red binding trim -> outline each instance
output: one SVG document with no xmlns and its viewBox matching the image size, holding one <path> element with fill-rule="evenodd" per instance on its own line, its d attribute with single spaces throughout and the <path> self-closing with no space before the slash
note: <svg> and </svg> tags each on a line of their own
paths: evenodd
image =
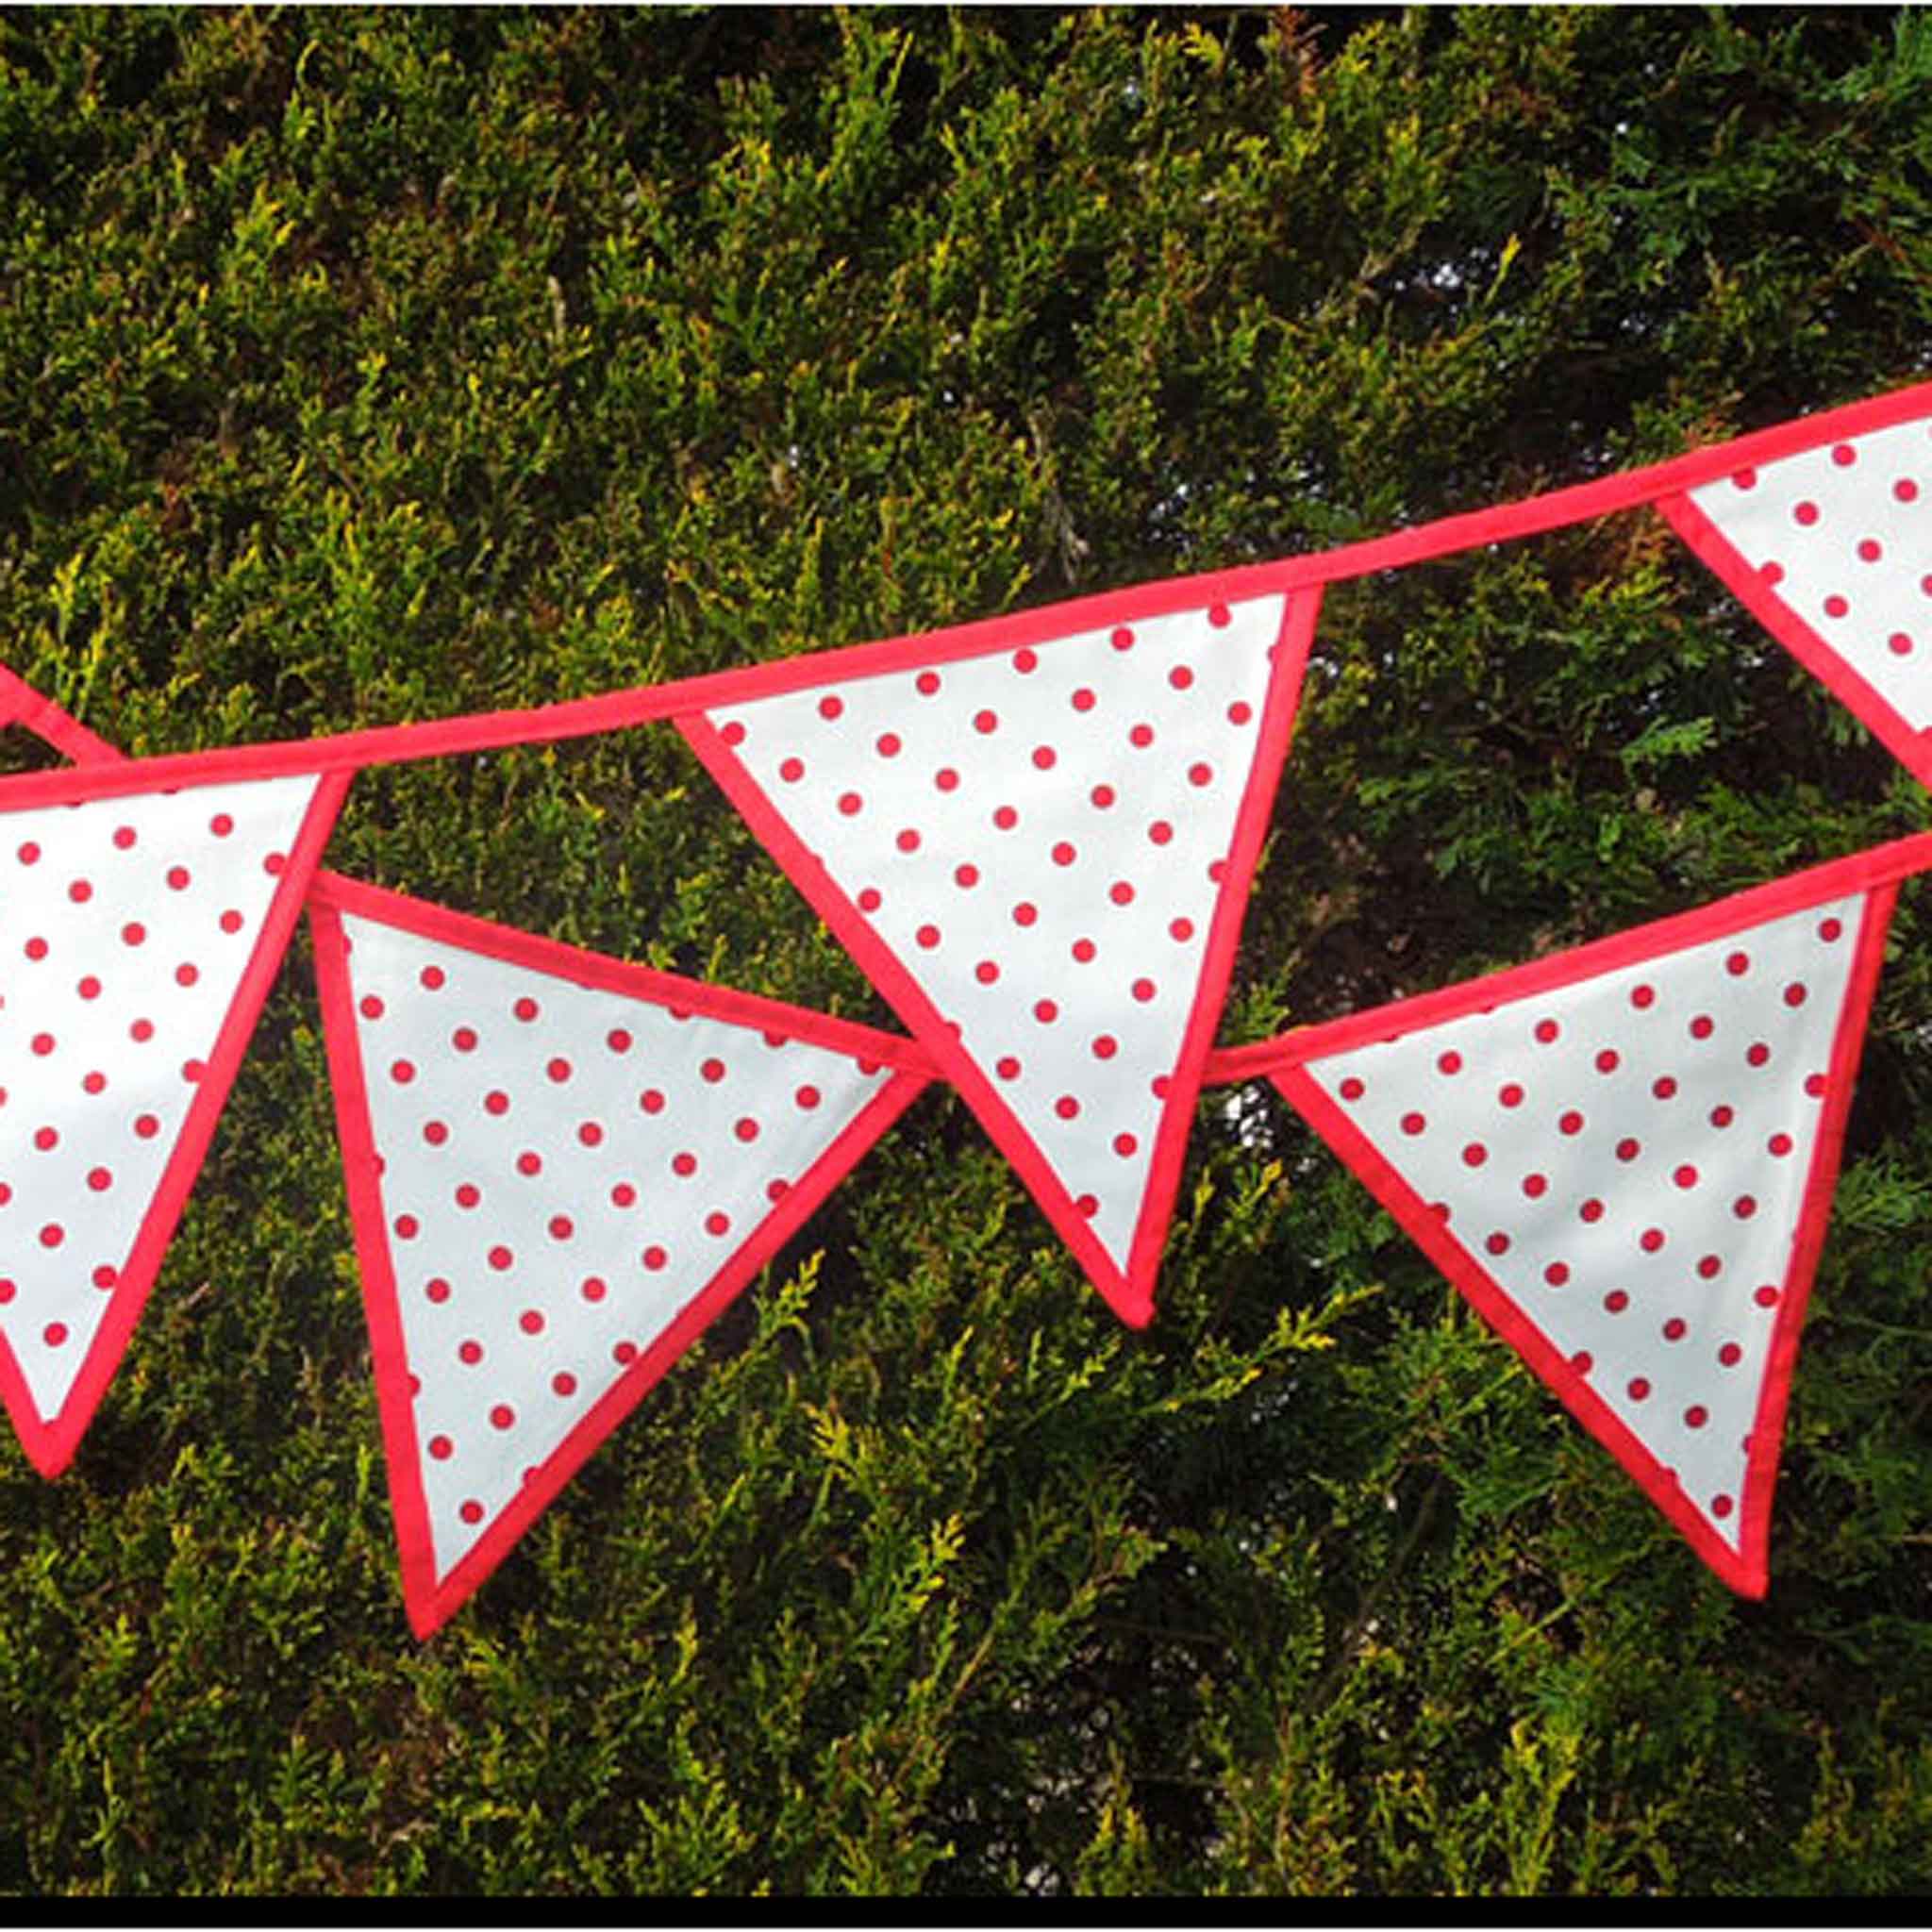
<svg viewBox="0 0 1932 1932">
<path fill-rule="evenodd" d="M 67 1468 L 125 1353 L 201 1166 L 270 986 L 275 976 L 304 898 L 351 780 L 345 773 L 323 776 L 311 799 L 179 1134 L 75 1382 L 57 1417 L 42 1423 L 10 1347 L 0 1335 L 0 1390 L 28 1458 L 44 1476 L 57 1476 Z M 84 772 L 44 774 L 74 785 L 76 795 L 87 795 Z"/>
<path fill-rule="evenodd" d="M 1825 1235 L 1857 1063 L 1900 878 L 1932 866 L 1932 834 L 1920 834 L 1579 948 L 1282 1038 L 1269 1075 L 1277 1088 L 1488 1322 L 1621 1463 L 1715 1573 L 1740 1594 L 1760 1598 L 1767 1589 L 1770 1508 L 1805 1307 Z M 1476 1257 L 1429 1211 L 1428 1206 L 1307 1071 L 1307 1062 L 1658 956 L 1857 891 L 1867 895 L 1827 1075 L 1827 1092 L 1783 1289 L 1748 1455 L 1737 1551 L 1716 1534 L 1670 1473 L 1521 1310 Z"/>
<path fill-rule="evenodd" d="M 1757 574 L 1719 527 L 1687 494 L 1660 498 L 1654 507 L 1687 544 L 1780 643 L 1838 697 L 1921 782 L 1932 787 L 1932 737 L 1911 725 L 1896 708 Z"/>
<path fill-rule="evenodd" d="M 313 895 L 310 911 L 326 1045 L 353 1228 L 361 1273 L 408 1618 L 419 1640 L 432 1636 L 491 1574 L 567 1483 L 696 1338 L 769 1262 L 925 1087 L 927 1074 L 913 1070 L 906 1042 L 845 1023 L 598 956 L 373 888 L 334 880 Z M 408 1384 L 409 1374 L 380 1191 L 341 911 L 358 912 L 445 943 L 466 946 L 585 985 L 686 1008 L 741 1024 L 768 1027 L 775 1019 L 792 1037 L 895 1067 L 889 1080 L 744 1241 L 708 1284 L 595 1404 L 444 1579 L 437 1579 Z"/>
<path fill-rule="evenodd" d="M 1130 622 L 1200 605 L 1304 591 L 1634 508 L 1701 486 L 1747 464 L 1768 462 L 1830 439 L 1856 436 L 1932 411 L 1932 383 L 1921 383 L 1597 480 L 1446 518 L 1324 552 L 1156 582 L 930 632 L 521 710 L 476 712 L 428 722 L 143 760 L 154 784 L 179 782 L 177 771 L 235 779 L 294 771 L 334 771 L 567 739 L 671 719 L 788 689 L 863 676 L 891 666 L 908 647 L 933 665 L 992 649 L 1015 625 L 1039 621 L 1044 634 L 1068 634 L 1111 621 Z M 65 751 L 61 734 L 90 741 L 93 736 L 35 692 L 53 717 L 30 726 Z M 31 787 L 42 774 L 0 780 L 0 787 Z M 22 791 L 20 803 L 37 802 L 31 791 Z"/>
<path fill-rule="evenodd" d="M 694 714 L 675 720 L 693 750 L 766 848 L 913 1033 L 945 1079 L 960 1093 L 1109 1306 L 1129 1326 L 1143 1327 L 1154 1314 L 1154 1286 L 1202 1076 L 1231 969 L 1246 896 L 1286 754 L 1319 604 L 1318 594 L 1286 601 L 1254 758 L 1234 830 L 1195 998 L 1163 1109 L 1127 1267 L 1123 1271 L 1093 1234 L 1046 1157 L 912 975 L 890 950 L 706 717 Z M 1060 627 L 1066 607 L 1020 613 L 976 628 L 984 653 L 1049 643 L 1070 634 Z M 873 672 L 927 666 L 926 640 L 915 636 L 895 642 L 891 662 L 869 659 Z M 1096 628 L 1145 613 L 1140 603 L 1087 599 L 1088 624 Z M 774 669 L 786 675 L 760 696 L 800 688 L 796 669 L 824 667 L 825 657 Z"/>
</svg>

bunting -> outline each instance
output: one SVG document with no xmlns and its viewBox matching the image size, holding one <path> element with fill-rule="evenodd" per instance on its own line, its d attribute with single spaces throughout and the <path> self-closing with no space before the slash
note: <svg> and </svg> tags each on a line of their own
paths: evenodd
<svg viewBox="0 0 1932 1932">
<path fill-rule="evenodd" d="M 927 640 L 909 640 L 891 668 L 807 684 L 780 666 L 777 690 L 679 719 L 688 739 L 760 837 L 962 1095 L 1117 1313 L 1135 1326 L 1146 1323 L 1187 1139 L 1294 710 L 1319 598 L 1307 593 L 1147 612 L 1126 602 L 1063 634 L 1051 611 L 1005 628 L 974 655 L 935 662 Z"/>
<path fill-rule="evenodd" d="M 926 1079 L 902 1040 L 548 941 L 366 886 L 330 880 L 310 900 L 325 1033 L 366 1304 L 408 1612 L 419 1637 L 445 1622 L 695 1337 L 774 1255 L 918 1093 Z"/>
<path fill-rule="evenodd" d="M 1717 1574 L 1741 1593 L 1763 1594 L 1771 1498 L 1803 1310 L 1829 1213 L 1842 1132 L 1898 878 L 1932 864 L 1932 835 L 1924 835 L 1570 952 L 1307 1031 L 1288 1042 L 1275 1084 L 1493 1326 L 1634 1476 Z"/>
<path fill-rule="evenodd" d="M 4 668 L 0 724 L 28 728 L 81 768 L 0 779 L 0 1392 L 36 1468 L 65 1468 L 126 1346 L 307 895 L 411 1624 L 427 1635 L 459 1607 L 614 1426 L 936 1075 L 959 1092 L 1119 1317 L 1148 1322 L 1196 1100 L 1205 1079 L 1266 1074 L 1734 1589 L 1762 1592 L 1781 1424 L 1886 926 L 1900 880 L 1932 863 L 1932 835 L 1883 847 L 1568 953 L 1223 1056 L 1212 1048 L 1326 583 L 1648 507 L 1924 781 L 1932 785 L 1932 385 L 1921 385 L 1614 476 L 1346 546 L 929 633 L 624 692 L 299 741 L 128 760 Z M 318 872 L 352 774 L 369 766 L 652 724 L 672 723 L 907 1025 L 910 1041 L 630 965 Z"/>
<path fill-rule="evenodd" d="M 0 1391 L 28 1458 L 48 1476 L 66 1468 L 119 1363 L 194 1179 L 341 800 L 343 781 L 308 775 L 157 790 L 115 790 L 131 768 L 13 778 L 0 800 Z"/>
</svg>

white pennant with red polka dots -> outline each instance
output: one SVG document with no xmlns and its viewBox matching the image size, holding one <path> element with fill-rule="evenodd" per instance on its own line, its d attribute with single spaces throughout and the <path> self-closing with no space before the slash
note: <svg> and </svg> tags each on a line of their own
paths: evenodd
<svg viewBox="0 0 1932 1932">
<path fill-rule="evenodd" d="M 704 1324 L 762 1266 L 920 1090 L 924 1074 L 907 1070 L 910 1042 L 586 954 L 344 880 L 318 886 L 313 909 L 330 1053 L 370 1315 L 409 1615 L 422 1636 L 444 1622 Z"/>
<path fill-rule="evenodd" d="M 1842 1123 L 1895 884 L 1872 888 L 1842 861 L 1808 875 L 1804 904 L 1783 888 L 1760 889 L 1727 907 L 1777 905 L 1776 915 L 1731 924 L 1721 906 L 1509 973 L 1308 1031 L 1276 1083 L 1491 1321 L 1625 1465 L 1729 1584 L 1753 1595 L 1764 1591 L 1770 1496 L 1798 1324 L 1827 1214 Z"/>
<path fill-rule="evenodd" d="M 1126 1321 L 1145 1323 L 1194 1104 L 1294 707 L 1317 599 L 1274 596 L 1099 621 L 1069 634 L 1052 610 L 994 629 L 994 641 L 966 654 L 910 639 L 874 671 L 799 684 L 800 665 L 775 667 L 773 691 L 679 721 L 700 757 L 988 1127 L 1098 1286 Z"/>
<path fill-rule="evenodd" d="M 1833 689 L 1912 770 L 1932 784 L 1932 747 L 1924 735 L 1932 725 L 1932 417 L 1922 415 L 1746 467 L 1658 505 L 1688 541 L 1803 662 Z"/>
<path fill-rule="evenodd" d="M 64 802 L 0 811 L 0 1386 L 28 1457 L 49 1475 L 65 1467 L 121 1357 L 192 1182 L 341 795 L 341 782 L 308 774 L 98 796 L 84 779 L 47 774 L 10 782 L 38 795 L 71 790 Z"/>
</svg>

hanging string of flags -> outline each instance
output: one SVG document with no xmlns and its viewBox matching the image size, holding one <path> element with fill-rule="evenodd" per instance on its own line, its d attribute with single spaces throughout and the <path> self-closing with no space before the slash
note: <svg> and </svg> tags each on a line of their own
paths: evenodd
<svg viewBox="0 0 1932 1932">
<path fill-rule="evenodd" d="M 1202 1087 L 1269 1079 L 1732 1589 L 1762 1595 L 1783 1416 L 1889 919 L 1900 882 L 1932 866 L 1929 832 L 1499 974 L 1231 1051 L 1213 1045 L 1326 583 L 1648 506 L 1919 778 L 1932 782 L 1932 591 L 1923 492 L 1932 491 L 1932 383 L 1591 483 L 1312 556 L 1107 594 L 956 628 L 547 707 L 177 757 L 129 759 L 14 674 L 0 668 L 0 723 L 37 734 L 72 766 L 0 780 L 7 973 L 0 997 L 0 1391 L 29 1461 L 50 1477 L 66 1469 L 128 1344 L 301 909 L 308 908 L 410 1624 L 426 1638 L 466 1601 L 591 1454 L 933 1081 L 958 1091 L 1121 1320 L 1146 1323 Z M 652 721 L 671 723 L 908 1028 L 899 1036 L 595 955 L 325 873 L 320 860 L 357 770 L 578 735 Z"/>
</svg>

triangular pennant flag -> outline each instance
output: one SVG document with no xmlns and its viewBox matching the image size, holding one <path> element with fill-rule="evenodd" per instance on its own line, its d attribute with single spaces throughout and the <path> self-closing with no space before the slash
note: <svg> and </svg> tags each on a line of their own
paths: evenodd
<svg viewBox="0 0 1932 1932">
<path fill-rule="evenodd" d="M 780 1248 L 922 1089 L 927 1076 L 911 1042 L 781 1005 L 629 965 L 369 887 L 329 877 L 310 898 L 325 1029 L 372 1341 L 408 1614 L 423 1638 L 448 1619 L 691 1341 Z"/>
<path fill-rule="evenodd" d="M 62 772 L 0 780 L 0 1389 L 28 1458 L 48 1476 L 64 1470 L 119 1363 L 195 1176 L 345 790 L 346 778 L 309 774 L 142 791 L 134 763 L 85 774 Z"/>
<path fill-rule="evenodd" d="M 1288 1037 L 1276 1085 L 1491 1323 L 1622 1463 L 1732 1589 L 1760 1596 L 1766 1586 L 1770 1507 L 1803 1309 L 1825 1228 L 1845 1119 L 1897 879 L 1932 863 L 1932 835 L 1922 835 L 1575 951 Z"/>
<path fill-rule="evenodd" d="M 1932 785 L 1932 411 L 1917 391 L 1898 401 L 1904 418 L 1853 434 L 1830 437 L 1736 469 L 1724 477 L 1661 500 L 1656 506 L 1697 554 L 1802 663 L 1829 687 L 1922 781 Z"/>
<path fill-rule="evenodd" d="M 769 691 L 678 720 L 695 750 L 773 853 L 961 1093 L 1118 1314 L 1136 1326 L 1146 1322 L 1190 1127 L 1297 700 L 1319 594 L 1158 608 L 1144 594 L 1058 611 L 839 655 L 862 666 L 827 675 L 824 660 L 773 667 Z"/>
</svg>

